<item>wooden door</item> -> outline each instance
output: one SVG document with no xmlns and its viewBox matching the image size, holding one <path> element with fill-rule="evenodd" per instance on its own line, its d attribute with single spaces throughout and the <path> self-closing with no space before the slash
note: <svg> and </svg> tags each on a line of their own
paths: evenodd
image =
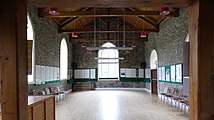
<svg viewBox="0 0 214 120">
<path fill-rule="evenodd" d="M 152 71 L 151 69 L 151 86 L 152 94 L 158 95 L 156 94 L 158 94 L 157 89 L 157 69 L 153 69 Z"/>
</svg>

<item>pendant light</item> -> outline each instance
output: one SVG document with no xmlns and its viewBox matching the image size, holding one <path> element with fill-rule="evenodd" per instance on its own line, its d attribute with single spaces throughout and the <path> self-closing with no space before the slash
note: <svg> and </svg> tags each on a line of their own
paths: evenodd
<svg viewBox="0 0 214 120">
<path fill-rule="evenodd" d="M 132 37 L 133 35 L 131 47 L 136 47 L 136 44 L 134 38 L 134 32 L 133 30 Z"/>
<path fill-rule="evenodd" d="M 123 46 L 121 47 L 97 47 L 96 42 L 96 17 L 94 19 L 94 46 L 92 47 L 86 47 L 86 50 L 90 51 L 101 50 L 106 49 L 110 49 L 125 50 L 133 50 L 133 47 L 126 47 L 125 38 L 125 10 L 124 13 L 124 18 L 123 23 L 124 21 L 123 30 Z M 94 16 L 96 16 L 96 9 L 94 7 Z"/>
<path fill-rule="evenodd" d="M 170 12 L 168 7 L 161 7 L 160 10 L 160 15 L 163 15 L 164 16 L 169 14 Z"/>
<path fill-rule="evenodd" d="M 81 45 L 82 48 L 85 48 L 86 46 L 85 42 L 84 44 L 83 42 Z"/>
<path fill-rule="evenodd" d="M 76 32 L 75 31 L 75 20 L 74 23 L 74 32 L 72 32 L 72 36 L 73 38 L 77 38 L 78 37 L 78 33 Z"/>
<path fill-rule="evenodd" d="M 141 32 L 140 37 L 145 38 L 147 37 L 147 32 Z"/>
<path fill-rule="evenodd" d="M 58 8 L 54 7 L 50 7 L 52 8 L 49 8 L 49 13 L 53 15 L 59 15 L 59 13 Z"/>
<path fill-rule="evenodd" d="M 77 38 L 78 37 L 78 33 L 76 32 L 72 32 L 72 36 L 73 38 Z"/>
<path fill-rule="evenodd" d="M 143 24 L 143 32 L 140 33 L 140 37 L 145 38 L 147 37 L 147 32 L 144 31 L 144 21 Z"/>
<path fill-rule="evenodd" d="M 136 45 L 137 44 L 133 43 L 132 42 L 131 47 L 136 47 Z"/>
</svg>

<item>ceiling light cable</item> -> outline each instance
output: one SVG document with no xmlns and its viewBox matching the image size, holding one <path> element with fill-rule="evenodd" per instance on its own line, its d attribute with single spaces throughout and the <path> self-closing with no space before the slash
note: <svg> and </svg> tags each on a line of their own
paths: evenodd
<svg viewBox="0 0 214 120">
<path fill-rule="evenodd" d="M 94 8 L 94 47 L 96 47 L 96 15 L 95 17 L 96 12 L 96 8 Z"/>
<path fill-rule="evenodd" d="M 124 14 L 123 27 L 123 40 L 124 38 L 123 43 L 123 47 L 127 46 L 126 45 L 125 40 L 125 8 L 124 10 Z"/>
</svg>

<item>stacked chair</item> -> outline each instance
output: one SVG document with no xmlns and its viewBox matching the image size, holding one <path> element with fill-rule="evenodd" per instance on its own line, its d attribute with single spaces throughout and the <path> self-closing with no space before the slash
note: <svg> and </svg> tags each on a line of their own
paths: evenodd
<svg viewBox="0 0 214 120">
<path fill-rule="evenodd" d="M 177 90 L 175 89 L 177 88 L 172 88 L 170 89 L 166 87 L 167 88 L 165 88 L 163 93 L 160 93 L 161 97 L 161 100 L 164 100 L 164 102 L 168 102 L 169 104 L 169 99 L 172 106 L 174 102 L 174 106 L 179 109 L 185 113 L 187 112 L 187 108 L 189 107 L 189 101 L 188 97 L 183 95 L 183 89 Z M 163 98 L 165 99 L 162 99 Z"/>
</svg>

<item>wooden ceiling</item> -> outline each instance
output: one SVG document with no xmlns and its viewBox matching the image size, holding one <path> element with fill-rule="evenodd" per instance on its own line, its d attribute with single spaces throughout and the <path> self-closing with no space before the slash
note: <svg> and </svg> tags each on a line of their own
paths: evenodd
<svg viewBox="0 0 214 120">
<path fill-rule="evenodd" d="M 192 2 L 194 0 L 28 0 L 29 2 L 30 3 L 38 7 L 70 7 L 75 8 L 92 7 L 104 7 L 121 8 L 138 7 L 138 8 L 145 7 L 159 7 L 163 6 L 170 7 L 185 7 L 189 6 Z"/>
<path fill-rule="evenodd" d="M 168 16 L 175 17 L 179 16 L 179 11 L 178 7 L 187 7 L 193 0 L 83 0 L 54 0 L 56 1 L 50 0 L 28 0 L 30 4 L 39 7 L 39 17 L 48 17 L 52 19 L 58 26 L 58 33 L 67 32 L 77 32 L 82 34 L 87 32 L 87 34 L 96 32 L 97 33 L 103 33 L 128 32 L 133 32 L 138 33 L 143 31 L 150 32 L 159 32 L 159 24 Z M 165 16 L 160 16 L 160 7 L 165 6 L 169 7 L 170 13 Z M 59 11 L 59 15 L 53 15 L 48 12 L 50 7 L 57 7 Z"/>
</svg>

